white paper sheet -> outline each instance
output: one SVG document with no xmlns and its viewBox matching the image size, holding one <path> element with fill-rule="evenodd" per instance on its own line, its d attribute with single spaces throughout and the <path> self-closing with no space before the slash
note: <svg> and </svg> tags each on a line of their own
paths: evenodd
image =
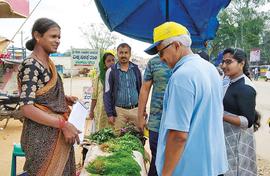
<svg viewBox="0 0 270 176">
<path fill-rule="evenodd" d="M 78 101 L 73 105 L 72 110 L 69 117 L 68 121 L 73 124 L 76 128 L 82 132 L 79 135 L 80 142 L 82 142 L 84 137 L 84 130 L 85 126 L 86 118 L 88 114 L 88 110 Z"/>
</svg>

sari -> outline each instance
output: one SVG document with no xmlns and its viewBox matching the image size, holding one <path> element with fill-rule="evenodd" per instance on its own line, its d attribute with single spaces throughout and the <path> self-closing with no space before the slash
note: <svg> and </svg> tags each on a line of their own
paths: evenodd
<svg viewBox="0 0 270 176">
<path fill-rule="evenodd" d="M 92 98 L 96 100 L 96 107 L 95 105 L 94 113 L 95 131 L 100 131 L 101 129 L 108 128 L 112 128 L 113 126 L 109 124 L 108 119 L 108 117 L 105 111 L 104 107 L 103 96 L 103 92 L 104 88 L 102 83 L 100 79 L 99 80 L 100 75 L 98 75 L 94 78 L 92 86 L 93 89 Z"/>
<path fill-rule="evenodd" d="M 76 168 L 75 167 L 75 158 L 73 146 L 65 142 L 64 135 L 60 129 L 51 127 L 37 123 L 25 117 L 21 139 L 22 150 L 25 152 L 26 158 L 24 169 L 29 175 L 46 176 L 75 175 Z M 66 121 L 70 111 L 65 98 L 64 90 L 62 81 L 56 70 L 55 66 L 51 60 L 49 60 L 50 71 L 48 76 L 52 76 L 49 81 L 44 83 L 44 86 L 38 87 L 35 93 L 33 102 L 23 103 L 21 104 L 34 104 L 34 106 L 52 115 L 56 118 L 64 118 Z M 46 70 L 33 58 L 28 58 L 28 60 L 24 62 L 19 69 L 18 80 L 19 89 L 21 93 L 21 98 L 25 98 L 25 90 L 27 90 L 27 83 L 31 85 L 31 89 L 35 90 L 29 79 L 37 83 L 44 74 L 38 74 L 38 72 Z M 29 75 L 26 76 L 26 73 L 34 73 L 33 76 Z M 29 93 L 30 98 L 33 92 Z M 25 84 L 21 83 L 26 80 Z"/>
</svg>

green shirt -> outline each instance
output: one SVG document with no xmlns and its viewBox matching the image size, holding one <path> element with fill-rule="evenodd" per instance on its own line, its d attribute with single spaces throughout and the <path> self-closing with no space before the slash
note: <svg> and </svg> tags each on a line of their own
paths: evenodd
<svg viewBox="0 0 270 176">
<path fill-rule="evenodd" d="M 151 59 L 150 59 L 145 70 L 144 77 L 144 81 L 148 81 L 152 80 L 153 82 L 153 88 L 151 100 L 150 111 L 148 126 L 149 130 L 156 132 L 159 132 L 160 121 L 161 119 L 163 107 L 163 98 L 166 87 L 169 79 L 171 75 L 171 71 L 165 63 L 161 61 L 159 57 L 155 57 Z"/>
</svg>

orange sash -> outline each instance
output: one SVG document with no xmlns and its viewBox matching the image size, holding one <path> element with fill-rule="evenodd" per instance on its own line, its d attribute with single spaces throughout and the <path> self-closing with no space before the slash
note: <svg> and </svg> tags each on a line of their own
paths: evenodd
<svg viewBox="0 0 270 176">
<path fill-rule="evenodd" d="M 64 136 L 60 129 L 58 134 L 57 139 L 53 145 L 51 151 L 47 156 L 47 158 L 38 172 L 38 176 L 49 176 L 47 175 L 54 176 L 58 176 L 62 175 L 66 164 L 69 158 L 69 156 L 72 145 L 66 143 L 64 137 Z M 47 92 L 56 85 L 58 77 L 57 71 L 55 66 L 53 62 L 49 59 L 49 66 L 50 70 L 52 73 L 52 77 L 48 83 L 43 87 L 40 89 L 36 91 L 36 96 L 39 96 L 44 94 Z M 63 118 L 63 116 L 65 120 L 67 120 L 70 112 L 67 112 L 63 114 L 57 114 L 53 112 L 47 107 L 46 106 L 35 103 L 34 106 L 56 117 L 57 118 Z"/>
</svg>

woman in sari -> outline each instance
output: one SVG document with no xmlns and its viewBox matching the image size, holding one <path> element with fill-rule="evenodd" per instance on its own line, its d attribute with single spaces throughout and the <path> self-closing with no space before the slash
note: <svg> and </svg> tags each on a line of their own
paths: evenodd
<svg viewBox="0 0 270 176">
<path fill-rule="evenodd" d="M 229 171 L 226 172 L 225 176 L 257 176 L 256 155 L 254 133 L 260 126 L 259 119 L 260 121 L 260 115 L 256 112 L 255 108 L 256 104 L 256 91 L 249 77 L 247 58 L 245 52 L 240 49 L 235 49 L 229 48 L 223 51 L 223 55 L 222 68 L 226 77 L 225 76 L 224 83 L 226 80 L 229 84 L 225 84 L 225 94 L 223 102 L 224 106 L 224 130 L 227 154 L 227 157 L 229 165 Z"/>
<path fill-rule="evenodd" d="M 99 73 L 93 82 L 93 93 L 91 103 L 90 111 L 89 116 L 91 120 L 94 119 L 95 121 L 96 132 L 104 128 L 109 127 L 113 127 L 109 124 L 107 115 L 104 108 L 103 97 L 105 77 L 106 70 L 112 66 L 115 62 L 115 58 L 114 55 L 108 52 L 103 55 L 102 59 L 99 63 Z"/>
<path fill-rule="evenodd" d="M 26 159 L 24 169 L 29 175 L 48 176 L 58 176 L 63 175 L 68 176 L 75 175 L 75 159 L 73 145 L 75 141 L 79 142 L 78 134 L 80 133 L 72 124 L 67 121 L 70 111 L 68 105 L 72 105 L 77 98 L 73 97 L 65 96 L 62 81 L 60 77 L 57 73 L 56 69 L 53 63 L 49 58 L 49 54 L 57 52 L 57 49 L 60 43 L 60 26 L 55 22 L 46 18 L 39 18 L 34 24 L 32 30 L 32 39 L 26 43 L 26 48 L 31 51 L 33 51 L 30 56 L 23 61 L 19 68 L 18 79 L 18 84 L 20 92 L 20 109 L 25 118 L 21 139 L 22 148 L 25 153 Z"/>
</svg>

